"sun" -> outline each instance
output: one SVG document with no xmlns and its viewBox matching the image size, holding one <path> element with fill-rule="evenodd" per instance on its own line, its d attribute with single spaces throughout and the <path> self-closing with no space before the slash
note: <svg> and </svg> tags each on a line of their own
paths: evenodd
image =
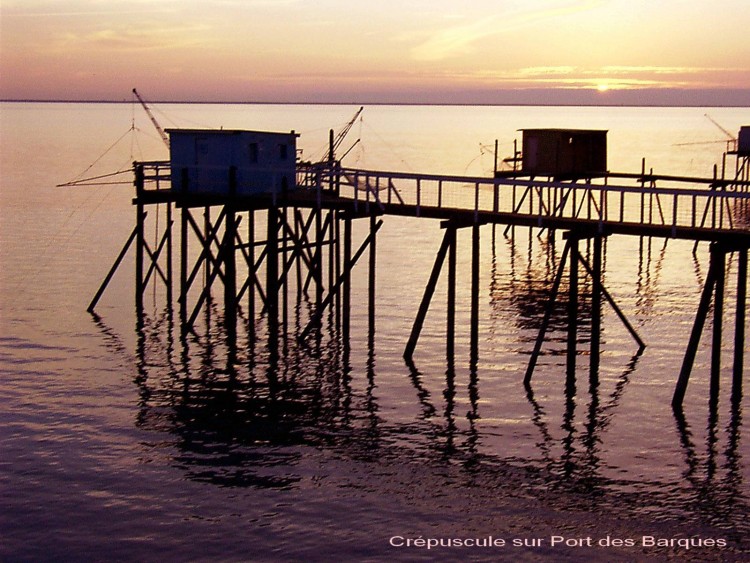
<svg viewBox="0 0 750 563">
<path fill-rule="evenodd" d="M 600 92 L 605 92 L 609 90 L 610 88 L 610 86 L 608 84 L 604 83 L 599 83 L 596 88 Z"/>
</svg>

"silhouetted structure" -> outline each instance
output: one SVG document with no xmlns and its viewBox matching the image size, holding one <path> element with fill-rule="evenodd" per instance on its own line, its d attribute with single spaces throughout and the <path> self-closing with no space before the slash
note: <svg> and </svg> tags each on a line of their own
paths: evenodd
<svg viewBox="0 0 750 563">
<path fill-rule="evenodd" d="M 328 160 L 318 163 L 295 162 L 295 133 L 232 131 L 171 130 L 172 161 L 134 163 L 136 227 L 91 304 L 92 310 L 131 243 L 136 244 L 136 306 L 142 311 L 143 294 L 153 275 L 162 280 L 171 304 L 173 285 L 173 208 L 179 209 L 179 323 L 185 333 L 192 331 L 217 279 L 223 284 L 224 320 L 229 336 L 236 333 L 237 315 L 245 302 L 251 335 L 259 314 L 266 317 L 270 355 L 278 352 L 279 332 L 287 330 L 289 291 L 310 295 L 310 315 L 299 336 L 303 341 L 315 335 L 327 310 L 348 347 L 351 270 L 369 249 L 369 288 L 368 317 L 372 333 L 375 317 L 375 251 L 382 215 L 440 218 L 444 234 L 403 356 L 411 362 L 446 257 L 448 262 L 447 351 L 452 358 L 455 334 L 456 234 L 459 229 L 472 228 L 471 351 L 477 360 L 480 226 L 497 224 L 563 231 L 566 241 L 525 378 L 530 382 L 567 264 L 568 378 L 575 377 L 579 298 L 579 265 L 591 279 L 591 380 L 595 383 L 599 362 L 599 340 L 602 298 L 609 302 L 642 349 L 645 345 L 601 282 L 603 239 L 615 235 L 652 236 L 710 242 L 711 266 L 673 400 L 674 408 L 680 409 L 697 345 L 712 297 L 714 301 L 712 391 L 718 388 L 726 255 L 737 252 L 739 260 L 734 368 L 734 395 L 741 394 L 746 296 L 747 250 L 750 246 L 748 156 L 743 152 L 746 135 L 740 134 L 735 177 L 726 177 L 726 158 L 720 176 L 716 170 L 712 179 L 647 174 L 645 160 L 640 174 L 609 173 L 606 169 L 606 131 L 524 130 L 523 169 L 489 178 L 398 173 L 345 168 L 336 159 L 333 131 Z M 165 204 L 168 216 L 155 249 L 145 240 L 146 207 Z M 352 244 L 352 221 L 368 220 L 369 233 L 355 250 Z M 580 241 L 593 241 L 593 264 L 583 258 L 578 247 Z"/>
</svg>

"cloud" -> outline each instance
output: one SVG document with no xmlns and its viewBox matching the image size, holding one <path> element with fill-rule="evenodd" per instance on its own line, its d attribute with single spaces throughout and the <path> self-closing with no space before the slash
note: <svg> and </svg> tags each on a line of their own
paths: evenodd
<svg viewBox="0 0 750 563">
<path fill-rule="evenodd" d="M 576 1 L 564 0 L 549 0 L 541 3 L 543 7 L 532 9 L 524 8 L 506 13 L 500 13 L 482 17 L 472 22 L 455 25 L 434 32 L 427 40 L 412 48 L 411 53 L 412 59 L 419 61 L 438 61 L 472 52 L 475 43 L 490 36 L 499 35 L 513 29 L 546 19 L 564 16 L 594 9 L 602 4 L 603 0 L 580 0 Z M 522 5 L 528 7 L 529 2 Z"/>
<path fill-rule="evenodd" d="M 740 72 L 747 71 L 747 69 L 735 68 L 699 67 L 675 66 L 603 66 L 601 71 L 611 74 L 631 74 L 635 73 L 646 74 L 691 74 L 721 72 Z"/>
<path fill-rule="evenodd" d="M 130 0 L 126 1 L 109 0 L 105 1 L 97 0 L 76 0 L 68 2 L 61 2 L 57 0 L 25 0 L 21 1 L 5 0 L 3 8 L 3 17 L 42 18 L 91 16 L 108 15 L 120 15 L 154 13 L 174 13 L 181 5 L 180 0 Z"/>
<path fill-rule="evenodd" d="M 499 18 L 495 16 L 490 16 L 471 23 L 452 27 L 440 31 L 421 44 L 412 49 L 411 55 L 414 60 L 421 61 L 435 61 L 470 52 L 472 44 L 485 37 L 497 33 L 497 23 Z"/>
<path fill-rule="evenodd" d="M 302 0 L 214 0 L 214 3 L 221 5 L 236 6 L 246 8 L 252 8 L 271 7 L 273 8 L 290 6 L 300 4 Z"/>
<path fill-rule="evenodd" d="M 50 47 L 50 51 L 84 51 L 94 49 L 113 51 L 144 51 L 158 49 L 172 49 L 186 47 L 200 43 L 205 46 L 205 41 L 199 38 L 200 33 L 209 30 L 210 26 L 203 24 L 167 27 L 162 26 L 144 25 L 137 28 L 131 27 L 118 28 L 110 27 L 84 33 L 78 33 L 68 32 L 59 37 Z"/>
<path fill-rule="evenodd" d="M 609 65 L 598 67 L 568 66 L 539 66 L 514 69 L 496 70 L 483 69 L 475 70 L 450 71 L 440 74 L 444 79 L 450 81 L 457 80 L 501 87 L 514 87 L 519 85 L 567 88 L 588 88 L 606 86 L 612 89 L 649 88 L 676 88 L 717 86 L 716 81 L 707 78 L 714 75 L 725 75 L 725 78 L 734 75 L 748 74 L 748 69 L 734 68 L 674 66 L 654 66 L 650 65 L 632 66 Z M 736 80 L 722 81 L 724 88 L 735 84 Z"/>
<path fill-rule="evenodd" d="M 578 67 L 570 66 L 539 66 L 535 67 L 528 67 L 518 70 L 518 74 L 528 77 L 554 75 L 567 75 L 576 71 Z"/>
<path fill-rule="evenodd" d="M 669 67 L 676 72 L 669 74 L 665 72 L 652 72 L 655 68 L 663 70 L 668 67 L 650 67 L 651 72 L 637 72 L 638 67 L 619 67 L 619 73 L 608 72 L 608 67 L 591 68 L 572 66 L 540 66 L 514 69 L 498 70 L 483 69 L 477 70 L 446 70 L 430 75 L 441 82 L 470 84 L 502 89 L 512 88 L 593 89 L 601 88 L 604 84 L 609 89 L 662 88 L 673 88 L 696 87 L 703 85 L 700 81 L 696 81 L 694 77 L 701 75 L 697 72 L 676 73 L 677 67 Z M 637 69 L 630 72 L 624 72 L 624 68 Z"/>
</svg>

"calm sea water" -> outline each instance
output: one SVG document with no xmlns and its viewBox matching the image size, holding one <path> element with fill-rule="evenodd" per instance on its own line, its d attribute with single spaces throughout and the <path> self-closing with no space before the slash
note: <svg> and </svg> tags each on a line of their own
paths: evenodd
<svg viewBox="0 0 750 563">
<path fill-rule="evenodd" d="M 166 158 L 166 150 L 140 108 L 127 104 L 3 104 L 0 113 L 0 560 L 64 559 L 379 560 L 389 559 L 612 560 L 741 560 L 750 554 L 748 514 L 750 466 L 742 409 L 729 405 L 733 315 L 726 313 L 721 397 L 716 418 L 708 410 L 709 337 L 702 338 L 682 420 L 675 417 L 669 405 L 708 265 L 708 247 L 672 240 L 612 237 L 607 241 L 605 284 L 648 345 L 642 356 L 610 308 L 604 308 L 600 386 L 587 386 L 587 321 L 584 307 L 578 389 L 565 394 L 565 325 L 555 322 L 528 394 L 521 383 L 562 245 L 519 228 L 512 238 L 482 227 L 479 360 L 474 368 L 469 355 L 470 242 L 467 233 L 459 233 L 456 355 L 448 361 L 445 344 L 445 280 L 441 281 L 411 368 L 401 356 L 442 236 L 438 222 L 387 218 L 378 238 L 375 333 L 368 338 L 367 263 L 354 271 L 351 352 L 347 363 L 333 339 L 314 352 L 286 340 L 278 366 L 271 365 L 262 342 L 251 347 L 243 334 L 231 354 L 216 325 L 181 343 L 159 296 L 147 294 L 144 327 L 135 322 L 133 256 L 122 265 L 93 317 L 85 309 L 133 226 L 132 185 L 121 184 L 59 188 L 55 184 L 130 167 L 131 160 Z M 750 123 L 750 109 L 710 108 L 402 107 L 372 106 L 356 122 L 344 147 L 361 138 L 344 162 L 362 168 L 491 175 L 494 139 L 499 139 L 501 157 L 510 155 L 519 128 L 558 127 L 608 129 L 610 170 L 639 172 L 642 158 L 658 173 L 710 176 L 723 151 L 725 135 L 711 120 L 732 132 Z M 340 129 L 356 111 L 355 106 L 174 105 L 154 107 L 162 126 L 241 128 L 299 132 L 304 159 L 323 156 L 329 128 Z M 491 537 L 494 547 L 407 547 L 406 540 Z M 647 536 L 663 542 L 691 537 L 703 546 L 650 547 Z M 729 263 L 727 310 L 734 306 L 736 263 Z M 305 308 L 290 311 L 291 324 L 307 315 Z M 355 225 L 355 241 L 366 236 L 365 223 Z M 551 546 L 553 535 L 566 540 Z"/>
</svg>

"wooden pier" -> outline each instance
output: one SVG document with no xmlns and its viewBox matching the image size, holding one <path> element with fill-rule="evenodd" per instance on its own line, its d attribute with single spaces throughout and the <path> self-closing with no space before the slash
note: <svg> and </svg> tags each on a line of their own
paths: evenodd
<svg viewBox="0 0 750 563">
<path fill-rule="evenodd" d="M 516 227 L 536 228 L 553 238 L 559 230 L 566 242 L 523 382 L 530 385 L 556 300 L 567 268 L 568 301 L 567 375 L 576 378 L 579 275 L 586 274 L 592 279 L 590 377 L 592 385 L 598 377 L 602 300 L 613 308 L 641 351 L 646 345 L 602 282 L 603 239 L 613 236 L 663 237 L 709 243 L 711 262 L 674 392 L 673 407 L 680 411 L 705 323 L 713 302 L 711 399 L 718 398 L 727 255 L 736 253 L 738 262 L 733 367 L 733 398 L 740 401 L 742 386 L 748 250 L 750 246 L 750 157 L 737 154 L 733 173 L 715 171 L 712 178 L 661 176 L 643 169 L 637 174 L 607 173 L 588 178 L 533 177 L 520 171 L 498 174 L 493 178 L 389 172 L 346 168 L 332 157 L 324 163 L 297 163 L 295 189 L 275 189 L 262 193 L 247 194 L 238 189 L 238 169 L 233 166 L 218 172 L 226 177 L 227 193 L 194 193 L 189 169 L 181 169 L 178 183 L 173 163 L 163 161 L 134 163 L 136 226 L 88 309 L 93 312 L 110 279 L 133 243 L 136 250 L 135 306 L 142 312 L 144 291 L 152 283 L 163 284 L 169 304 L 176 288 L 182 333 L 191 332 L 217 281 L 223 286 L 224 322 L 229 335 L 235 334 L 240 309 L 253 336 L 257 320 L 265 317 L 270 356 L 277 355 L 281 332 L 286 333 L 290 291 L 311 296 L 312 310 L 298 337 L 303 341 L 314 338 L 327 313 L 348 350 L 351 304 L 351 273 L 365 253 L 369 253 L 368 312 L 371 338 L 374 333 L 376 244 L 382 218 L 389 215 L 437 219 L 445 231 L 404 351 L 404 359 L 412 366 L 419 339 L 440 276 L 447 260 L 448 292 L 446 345 L 450 356 L 454 345 L 457 230 L 472 229 L 471 307 L 470 348 L 474 365 L 478 354 L 478 315 L 480 232 L 481 225 L 498 225 L 507 231 Z M 157 243 L 152 247 L 145 238 L 146 223 L 163 204 L 167 218 L 158 225 Z M 369 234 L 360 241 L 353 241 L 353 221 L 367 221 Z M 587 261 L 579 250 L 580 241 L 593 242 L 592 264 Z M 175 247 L 179 276 L 174 281 Z M 179 236 L 174 235 L 173 222 L 178 222 Z"/>
</svg>

